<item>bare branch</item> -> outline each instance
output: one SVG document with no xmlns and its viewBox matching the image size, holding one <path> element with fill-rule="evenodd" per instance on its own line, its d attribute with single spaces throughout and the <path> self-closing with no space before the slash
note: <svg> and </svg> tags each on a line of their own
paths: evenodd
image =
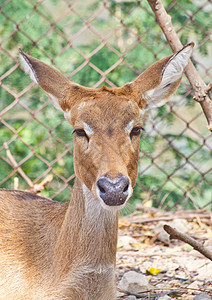
<svg viewBox="0 0 212 300">
<path fill-rule="evenodd" d="M 202 79 L 194 66 L 190 60 L 188 65 L 185 70 L 185 73 L 191 85 L 194 90 L 194 100 L 198 101 L 200 104 L 208 122 L 208 127 L 211 132 L 212 130 L 212 102 L 210 98 L 211 83 L 207 86 Z M 169 44 L 173 51 L 175 52 L 181 49 L 182 45 L 171 22 L 171 17 L 167 13 L 163 5 L 161 0 L 148 0 L 149 4 L 151 7 L 156 17 L 158 23 L 164 33 Z"/>
<path fill-rule="evenodd" d="M 33 182 L 31 180 L 18 165 L 18 164 L 13 156 L 10 151 L 7 143 L 5 141 L 4 146 L 5 150 L 6 148 L 6 152 L 7 156 L 11 163 L 14 170 L 18 170 L 17 171 L 27 183 L 31 189 L 32 187 L 33 189 Z"/>
<path fill-rule="evenodd" d="M 53 175 L 51 174 L 49 174 L 41 183 L 37 184 L 35 184 L 32 188 L 28 189 L 32 192 L 36 194 L 39 193 L 44 190 L 45 186 L 53 180 Z"/>
<path fill-rule="evenodd" d="M 19 179 L 20 178 L 16 177 L 14 179 L 14 189 L 17 190 L 18 190 L 19 183 Z"/>
<path fill-rule="evenodd" d="M 199 288 L 185 287 L 182 286 L 178 287 L 169 287 L 167 290 L 167 288 L 151 286 L 151 288 L 145 290 L 138 293 L 126 291 L 127 290 L 120 289 L 118 286 L 118 291 L 127 295 L 133 295 L 137 297 L 137 298 L 141 298 L 150 299 L 148 296 L 150 292 L 151 294 L 151 298 L 154 297 L 162 296 L 170 294 L 180 293 L 180 292 L 185 291 L 187 292 L 189 290 L 191 291 L 206 292 L 210 293 L 212 291 L 208 289 Z M 158 291 L 163 291 L 166 293 L 155 293 Z"/>
<path fill-rule="evenodd" d="M 198 242 L 194 239 L 188 235 L 180 232 L 168 225 L 164 225 L 163 227 L 165 231 L 169 234 L 171 238 L 177 239 L 182 241 L 190 245 L 196 250 L 202 254 L 209 259 L 212 260 L 212 252 L 208 249 L 203 246 L 200 242 Z"/>
<path fill-rule="evenodd" d="M 205 90 L 206 94 L 208 94 L 208 97 L 212 100 L 210 92 L 211 92 L 212 88 L 212 82 L 209 84 L 208 85 L 206 88 L 206 92 Z"/>
<path fill-rule="evenodd" d="M 186 212 L 181 212 L 181 214 L 180 215 L 176 213 L 176 214 L 172 212 L 172 214 L 170 214 L 166 213 L 165 215 L 153 217 L 145 217 L 147 218 L 142 217 L 138 218 L 135 220 L 131 221 L 131 223 L 138 224 L 142 224 L 155 222 L 164 221 L 173 221 L 171 220 L 182 218 L 182 219 L 191 220 L 197 219 L 197 217 L 201 218 L 202 221 L 204 218 L 204 222 L 212 224 L 211 223 L 211 213 L 207 212 L 203 213 L 197 212 L 199 211 L 187 214 Z"/>
<path fill-rule="evenodd" d="M 8 159 L 9 159 L 14 170 L 15 170 L 19 173 L 29 186 L 29 191 L 36 194 L 40 192 L 44 189 L 46 185 L 52 181 L 54 175 L 50 174 L 39 184 L 33 184 L 33 182 L 31 180 L 18 165 L 14 157 L 10 151 L 7 143 L 5 141 L 4 146 L 5 150 L 6 148 L 6 152 Z M 14 182 L 14 189 L 18 189 L 19 182 L 17 177 L 15 177 Z"/>
</svg>

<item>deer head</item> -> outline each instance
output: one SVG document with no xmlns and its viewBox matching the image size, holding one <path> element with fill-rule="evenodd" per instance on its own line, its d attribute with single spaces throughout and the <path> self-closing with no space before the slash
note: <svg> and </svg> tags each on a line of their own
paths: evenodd
<svg viewBox="0 0 212 300">
<path fill-rule="evenodd" d="M 143 126 L 142 121 L 142 112 L 151 108 L 163 105 L 176 90 L 182 77 L 184 69 L 188 63 L 194 44 L 190 43 L 176 53 L 165 58 L 159 61 L 150 67 L 132 82 L 126 84 L 122 87 L 118 88 L 109 88 L 104 86 L 98 89 L 87 88 L 76 84 L 70 81 L 60 73 L 53 68 L 20 50 L 21 55 L 25 70 L 30 75 L 31 79 L 45 91 L 56 108 L 63 111 L 65 117 L 74 128 L 75 139 L 74 158 L 74 164 L 76 176 L 80 179 L 87 189 L 91 191 L 95 198 L 99 200 L 102 206 L 107 209 L 119 209 L 123 207 L 131 195 L 134 186 L 136 182 L 138 161 L 140 134 Z"/>
</svg>

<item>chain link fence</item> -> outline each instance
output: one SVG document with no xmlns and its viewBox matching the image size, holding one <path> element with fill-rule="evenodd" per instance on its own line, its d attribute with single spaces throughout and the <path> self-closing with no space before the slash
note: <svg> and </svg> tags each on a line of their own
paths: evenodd
<svg viewBox="0 0 212 300">
<path fill-rule="evenodd" d="M 0 188 L 34 189 L 39 183 L 50 182 L 42 193 L 46 196 L 61 201 L 69 200 L 74 180 L 73 157 L 73 138 L 71 126 L 63 119 L 63 115 L 52 107 L 47 97 L 24 73 L 19 63 L 18 47 L 56 68 L 74 82 L 91 87 L 98 87 L 105 85 L 112 87 L 120 86 L 133 79 L 153 63 L 172 53 L 147 1 L 119 0 L 106 1 L 88 0 L 84 1 L 52 0 L 9 0 L 1 1 L 0 8 L 0 119 Z M 132 207 L 143 200 L 144 204 L 173 210 L 179 206 L 185 209 L 211 208 L 212 198 L 212 137 L 207 128 L 207 123 L 199 105 L 192 98 L 192 91 L 185 75 L 180 86 L 168 105 L 152 111 L 145 117 L 145 131 L 141 138 L 141 144 L 138 180 L 131 202 Z M 193 61 L 200 75 L 206 83 L 210 82 L 212 75 L 211 58 L 212 54 L 211 35 L 212 22 L 210 14 L 212 7 L 210 0 L 202 1 L 177 1 L 163 0 L 164 5 L 183 44 L 194 41 L 196 45 L 193 56 Z M 53 174 L 53 178 L 47 176 Z"/>
</svg>

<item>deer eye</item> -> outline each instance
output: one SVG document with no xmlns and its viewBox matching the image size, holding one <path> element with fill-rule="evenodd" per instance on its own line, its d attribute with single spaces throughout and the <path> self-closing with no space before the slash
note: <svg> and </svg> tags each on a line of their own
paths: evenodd
<svg viewBox="0 0 212 300">
<path fill-rule="evenodd" d="M 86 133 L 83 129 L 76 129 L 72 132 L 75 133 L 76 133 L 77 136 L 85 137 L 87 140 L 88 142 L 89 140 L 89 138 Z"/>
<path fill-rule="evenodd" d="M 130 134 L 130 136 L 131 140 L 133 136 L 137 136 L 140 135 L 141 131 L 141 130 L 145 130 L 140 126 L 136 126 L 138 127 L 134 127 L 132 130 Z"/>
</svg>

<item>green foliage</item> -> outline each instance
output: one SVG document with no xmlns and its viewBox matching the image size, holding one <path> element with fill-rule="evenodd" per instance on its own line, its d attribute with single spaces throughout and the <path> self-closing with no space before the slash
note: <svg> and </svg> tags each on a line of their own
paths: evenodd
<svg viewBox="0 0 212 300">
<path fill-rule="evenodd" d="M 206 176 L 203 175 L 204 171 L 210 171 L 212 159 L 212 152 L 203 144 L 201 140 L 195 140 L 183 134 L 178 136 L 171 134 L 166 134 L 164 137 L 170 142 L 170 146 L 167 150 L 164 155 L 160 155 L 159 159 L 154 159 L 155 155 L 154 154 L 157 150 L 158 144 L 164 143 L 163 138 L 159 136 L 155 137 L 148 136 L 141 140 L 141 149 L 140 168 L 139 172 L 138 183 L 136 187 L 131 201 L 136 203 L 136 199 L 146 199 L 150 198 L 153 206 L 157 207 L 162 204 L 164 208 L 172 209 L 176 208 L 176 203 L 180 204 L 185 209 L 193 209 L 208 204 L 211 200 L 211 172 Z M 191 201 L 184 201 L 185 195 L 186 190 Z M 165 144 L 164 147 L 161 147 L 161 152 L 165 148 Z M 147 192 L 143 189 L 143 185 L 146 188 Z"/>
<path fill-rule="evenodd" d="M 91 17 L 97 10 L 102 8 L 103 2 L 95 0 L 85 1 L 82 6 L 80 1 L 72 4 L 78 14 L 70 10 L 68 14 L 64 14 L 68 9 L 66 1 L 54 0 L 47 0 L 42 2 L 22 0 L 18 1 L 13 0 L 2 6 L 2 12 L 0 16 L 0 25 L 1 47 L 5 50 L 0 52 L 0 77 L 8 72 L 8 76 L 3 77 L 0 89 L 0 111 L 4 111 L 0 125 L 0 177 L 1 187 L 12 188 L 15 175 L 19 177 L 21 189 L 29 188 L 26 183 L 20 175 L 12 169 L 3 146 L 4 141 L 8 143 L 10 151 L 23 170 L 33 182 L 41 181 L 48 173 L 54 173 L 54 180 L 42 194 L 49 197 L 62 190 L 55 198 L 60 201 L 66 201 L 70 196 L 70 190 L 64 183 L 64 179 L 68 179 L 74 172 L 73 165 L 73 138 L 71 126 L 63 119 L 63 115 L 48 104 L 48 99 L 40 88 L 33 86 L 29 89 L 31 81 L 18 66 L 15 67 L 19 47 L 34 56 L 53 66 L 77 83 L 87 86 L 94 86 L 102 79 L 101 72 L 105 72 L 107 80 L 98 85 L 112 85 L 120 86 L 133 79 L 141 72 L 157 60 L 171 53 L 163 34 L 156 23 L 155 18 L 149 6 L 147 1 L 107 1 L 105 13 L 98 14 L 91 21 Z M 162 200 L 163 206 L 173 209 L 178 202 L 184 207 L 202 206 L 211 200 L 210 188 L 211 174 L 206 172 L 212 159 L 210 150 L 197 135 L 191 138 L 186 132 L 160 135 L 157 130 L 161 118 L 164 127 L 175 127 L 176 117 L 175 113 L 168 113 L 168 107 L 164 107 L 158 109 L 152 117 L 156 127 L 145 132 L 141 140 L 141 155 L 139 163 L 139 171 L 138 184 L 135 188 L 131 202 L 133 206 L 142 199 L 150 197 L 154 206 L 160 206 Z M 206 37 L 206 29 L 211 28 L 212 22 L 207 9 L 202 9 L 196 14 L 202 3 L 180 0 L 174 6 L 171 0 L 164 0 L 165 5 L 169 10 L 174 25 L 177 30 L 183 44 L 189 43 L 190 38 L 200 41 L 199 54 L 204 56 L 209 55 L 209 40 L 201 43 Z M 195 107 L 192 98 L 190 94 L 184 102 L 188 109 Z M 85 24 L 85 20 L 89 20 L 92 30 L 86 29 L 79 36 L 78 33 Z M 185 190 L 189 190 L 190 196 L 193 201 L 188 202 L 182 201 Z M 178 95 L 183 97 L 187 90 L 186 85 L 181 85 L 178 90 Z M 166 148 L 168 149 L 156 159 L 158 151 Z M 190 24 L 189 19 L 193 15 L 194 24 Z M 89 64 L 84 66 L 85 58 L 89 59 Z M 116 27 L 120 28 L 111 35 L 111 31 Z M 201 134 L 207 136 L 205 129 Z M 104 40 L 106 36 L 110 36 L 109 40 Z M 73 186 L 73 179 L 68 183 Z M 185 25 L 184 30 L 178 30 Z M 119 61 L 123 56 L 124 62 Z M 93 66 L 99 69 L 94 71 Z M 94 29 L 98 34 L 93 34 Z M 11 110 L 6 110 L 9 105 Z M 76 68 L 80 71 L 75 73 Z M 208 173 L 203 177 L 204 172 Z"/>
</svg>

